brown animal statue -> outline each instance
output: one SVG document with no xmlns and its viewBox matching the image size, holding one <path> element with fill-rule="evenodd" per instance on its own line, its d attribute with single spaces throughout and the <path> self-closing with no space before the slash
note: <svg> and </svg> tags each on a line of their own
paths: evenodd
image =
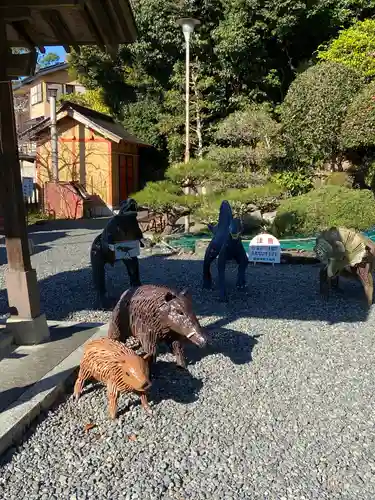
<svg viewBox="0 0 375 500">
<path fill-rule="evenodd" d="M 188 340 L 201 348 L 205 346 L 207 341 L 193 309 L 192 299 L 186 290 L 179 292 L 173 290 L 165 286 L 149 285 L 144 285 L 129 289 L 122 294 L 112 314 L 107 337 L 125 342 L 131 336 L 138 340 L 150 364 L 150 370 L 152 361 L 156 359 L 156 351 L 158 342 L 165 342 L 175 356 L 178 367 L 186 368 L 182 342 Z"/>
<path fill-rule="evenodd" d="M 83 357 L 80 364 L 79 373 L 75 384 L 74 391 L 75 398 L 78 399 L 81 393 L 85 380 L 93 378 L 106 384 L 107 388 L 109 413 L 113 420 L 116 416 L 118 395 L 123 392 L 136 392 L 141 394 L 141 403 L 144 409 L 149 413 L 151 413 L 145 392 L 151 385 L 149 378 L 149 367 L 147 362 L 133 351 L 122 343 L 108 338 L 103 338 L 91 341 L 86 344 Z"/>
</svg>

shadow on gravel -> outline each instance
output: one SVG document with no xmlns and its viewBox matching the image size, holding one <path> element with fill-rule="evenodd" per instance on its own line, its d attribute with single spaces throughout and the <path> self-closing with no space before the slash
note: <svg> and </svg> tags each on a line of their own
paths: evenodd
<svg viewBox="0 0 375 500">
<path fill-rule="evenodd" d="M 1 246 L 0 249 L 0 266 L 7 265 L 7 255 L 5 246 Z M 33 254 L 37 254 L 49 249 L 51 247 L 44 245 L 36 245 L 38 246 L 34 246 L 34 249 Z"/>
<path fill-rule="evenodd" d="M 54 220 L 42 221 L 37 224 L 30 225 L 28 229 L 29 234 L 52 231 L 64 231 L 84 229 L 101 231 L 105 225 L 108 221 L 110 217 L 102 217 L 104 218 L 81 219 L 70 219 L 64 220 L 58 219 Z"/>
<path fill-rule="evenodd" d="M 248 290 L 240 291 L 235 288 L 237 268 L 229 263 L 226 274 L 229 303 L 221 303 L 218 299 L 216 264 L 212 266 L 214 287 L 212 291 L 202 290 L 202 260 L 168 258 L 161 256 L 151 256 L 140 259 L 140 270 L 142 282 L 167 285 L 179 289 L 188 287 L 192 293 L 197 316 L 213 316 L 216 322 L 210 326 L 211 335 L 220 340 L 220 335 L 231 335 L 228 325 L 240 318 L 248 323 L 248 331 L 251 332 L 251 320 L 254 318 L 328 322 L 332 324 L 339 323 L 363 322 L 368 319 L 369 310 L 360 284 L 342 281 L 343 292 L 333 292 L 329 300 L 322 299 L 318 291 L 318 282 L 319 266 L 311 265 L 249 266 L 247 272 Z M 95 301 L 95 294 L 92 284 L 91 268 L 62 272 L 40 280 L 41 305 L 49 320 L 65 320 L 73 313 L 83 311 L 89 316 L 91 311 L 96 310 Z M 120 262 L 113 267 L 106 266 L 107 292 L 117 299 L 129 285 L 129 281 L 125 266 Z M 6 314 L 7 310 L 6 292 L 3 288 L 0 292 L 0 313 Z"/>
<path fill-rule="evenodd" d="M 51 243 L 67 236 L 67 233 L 64 231 L 57 231 L 53 232 L 47 231 L 41 226 L 39 230 L 34 232 L 28 231 L 29 237 L 32 241 L 34 245 L 34 254 L 39 253 L 51 247 L 48 246 L 42 246 L 47 243 Z M 5 239 L 2 235 L 0 242 L 4 246 L 0 249 L 4 251 L 5 257 L 4 262 L 2 257 L 0 265 L 6 264 L 6 258 Z"/>
<path fill-rule="evenodd" d="M 152 385 L 149 392 L 148 399 L 156 406 L 161 402 L 167 400 L 172 400 L 181 404 L 187 404 L 195 402 L 198 398 L 199 393 L 203 386 L 203 382 L 199 379 L 193 376 L 188 370 L 184 370 L 176 366 L 175 362 L 169 362 L 158 360 L 153 367 L 153 372 Z M 119 415 L 126 413 L 127 409 L 126 408 L 119 410 Z M 140 404 L 140 399 L 137 403 Z"/>
<path fill-rule="evenodd" d="M 229 358 L 233 364 L 240 365 L 252 362 L 252 353 L 253 349 L 258 342 L 259 335 L 253 336 L 226 328 L 212 328 L 211 325 L 205 329 L 209 338 L 209 342 L 206 347 L 201 349 L 193 345 L 189 344 L 185 345 L 184 350 L 188 365 L 193 365 L 197 363 L 202 359 L 213 354 L 221 354 Z"/>
</svg>

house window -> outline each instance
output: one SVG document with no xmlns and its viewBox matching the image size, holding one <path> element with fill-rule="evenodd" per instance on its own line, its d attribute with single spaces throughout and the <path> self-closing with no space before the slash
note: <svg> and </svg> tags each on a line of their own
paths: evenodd
<svg viewBox="0 0 375 500">
<path fill-rule="evenodd" d="M 74 85 L 68 84 L 66 84 L 65 87 L 65 94 L 70 94 L 74 93 L 75 89 L 74 90 Z"/>
<path fill-rule="evenodd" d="M 40 83 L 32 87 L 30 91 L 31 105 L 35 105 L 43 101 L 43 88 L 42 83 Z"/>
<path fill-rule="evenodd" d="M 75 92 L 80 93 L 85 93 L 86 90 L 84 86 L 82 85 L 76 85 L 75 88 Z"/>
<path fill-rule="evenodd" d="M 50 83 L 48 83 L 47 86 L 47 98 L 48 102 L 50 101 L 49 90 L 56 89 L 57 91 L 56 100 L 58 100 L 61 96 L 63 92 L 63 88 L 62 84 Z"/>
<path fill-rule="evenodd" d="M 65 84 L 65 94 L 73 94 L 74 92 L 74 85 L 67 84 L 66 86 Z"/>
</svg>

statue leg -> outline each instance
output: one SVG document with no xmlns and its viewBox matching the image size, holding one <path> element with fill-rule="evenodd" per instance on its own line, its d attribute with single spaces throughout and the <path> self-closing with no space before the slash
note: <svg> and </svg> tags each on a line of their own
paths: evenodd
<svg viewBox="0 0 375 500">
<path fill-rule="evenodd" d="M 335 276 L 337 277 L 332 278 L 331 282 L 332 288 L 339 289 L 339 276 Z"/>
<path fill-rule="evenodd" d="M 111 382 L 107 382 L 107 387 L 108 409 L 111 418 L 114 419 L 116 418 L 117 408 L 117 403 L 119 394 L 117 389 L 115 385 Z"/>
<path fill-rule="evenodd" d="M 142 355 L 143 359 L 148 363 L 149 375 L 150 381 L 152 377 L 153 368 L 153 365 L 156 361 L 156 354 L 153 354 L 147 353 Z"/>
<path fill-rule="evenodd" d="M 320 289 L 320 294 L 328 298 L 330 287 L 331 289 L 331 279 L 328 278 L 327 273 L 327 269 L 323 267 L 320 271 L 319 277 Z"/>
<path fill-rule="evenodd" d="M 141 403 L 142 406 L 145 411 L 150 415 L 152 415 L 153 412 L 152 411 L 148 404 L 148 402 L 147 395 L 144 393 L 142 393 L 140 397 Z"/>
<path fill-rule="evenodd" d="M 131 287 L 136 286 L 140 286 L 141 284 L 140 279 L 139 266 L 139 262 L 137 257 L 133 257 L 130 259 L 123 259 L 123 261 L 126 266 L 130 281 L 130 285 Z"/>
<path fill-rule="evenodd" d="M 204 258 L 203 269 L 203 288 L 207 289 L 211 289 L 212 287 L 212 278 L 210 269 L 211 265 L 211 264 L 216 258 L 218 254 L 218 251 L 213 247 L 212 247 L 210 243 L 206 250 Z"/>
<path fill-rule="evenodd" d="M 91 252 L 91 260 L 92 274 L 94 287 L 96 291 L 98 301 L 101 307 L 104 305 L 105 297 L 106 293 L 105 280 L 105 266 L 106 262 L 100 251 L 96 250 Z"/>
<path fill-rule="evenodd" d="M 86 369 L 84 361 L 80 367 L 79 371 L 74 387 L 74 396 L 76 400 L 78 400 L 80 396 L 85 382 L 89 377 L 89 373 Z"/>
<path fill-rule="evenodd" d="M 245 288 L 246 284 L 246 275 L 245 275 L 248 264 L 248 258 L 244 249 L 241 242 L 239 241 L 239 245 L 236 245 L 234 257 L 238 265 L 237 287 L 241 289 Z"/>
<path fill-rule="evenodd" d="M 185 360 L 183 347 L 180 341 L 171 339 L 166 341 L 167 344 L 171 351 L 174 355 L 176 359 L 176 363 L 179 367 L 184 368 L 186 368 L 186 360 Z"/>
<path fill-rule="evenodd" d="M 218 261 L 218 267 L 219 287 L 220 301 L 226 302 L 228 299 L 226 291 L 225 274 L 227 255 L 226 249 L 224 246 L 219 254 Z"/>
</svg>

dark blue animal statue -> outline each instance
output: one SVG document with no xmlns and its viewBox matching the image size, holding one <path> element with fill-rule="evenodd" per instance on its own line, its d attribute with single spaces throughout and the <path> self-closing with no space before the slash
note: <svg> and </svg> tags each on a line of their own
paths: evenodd
<svg viewBox="0 0 375 500">
<path fill-rule="evenodd" d="M 232 210 L 228 201 L 223 201 L 220 207 L 219 220 L 217 226 L 209 225 L 208 228 L 213 232 L 213 237 L 206 250 L 204 259 L 203 272 L 203 287 L 207 289 L 212 289 L 212 279 L 210 269 L 212 263 L 218 256 L 218 270 L 220 298 L 222 301 L 226 301 L 227 297 L 225 281 L 225 268 L 227 260 L 235 260 L 238 265 L 238 269 L 237 288 L 244 288 L 246 285 L 245 273 L 248 263 L 248 259 L 241 240 L 242 229 L 243 230 L 241 221 L 237 218 L 233 218 Z"/>
<path fill-rule="evenodd" d="M 139 227 L 137 219 L 137 202 L 130 198 L 121 203 L 119 213 L 110 219 L 101 234 L 96 237 L 92 244 L 90 253 L 93 281 L 94 287 L 97 293 L 98 302 L 100 307 L 104 307 L 106 302 L 105 271 L 105 265 L 109 263 L 112 267 L 115 262 L 115 253 L 110 249 L 110 245 L 126 240 L 130 241 L 139 240 L 142 247 L 144 246 L 142 242 L 143 234 Z M 139 271 L 139 264 L 137 256 L 129 259 L 122 259 L 126 266 L 129 277 L 131 287 L 141 285 Z"/>
</svg>

